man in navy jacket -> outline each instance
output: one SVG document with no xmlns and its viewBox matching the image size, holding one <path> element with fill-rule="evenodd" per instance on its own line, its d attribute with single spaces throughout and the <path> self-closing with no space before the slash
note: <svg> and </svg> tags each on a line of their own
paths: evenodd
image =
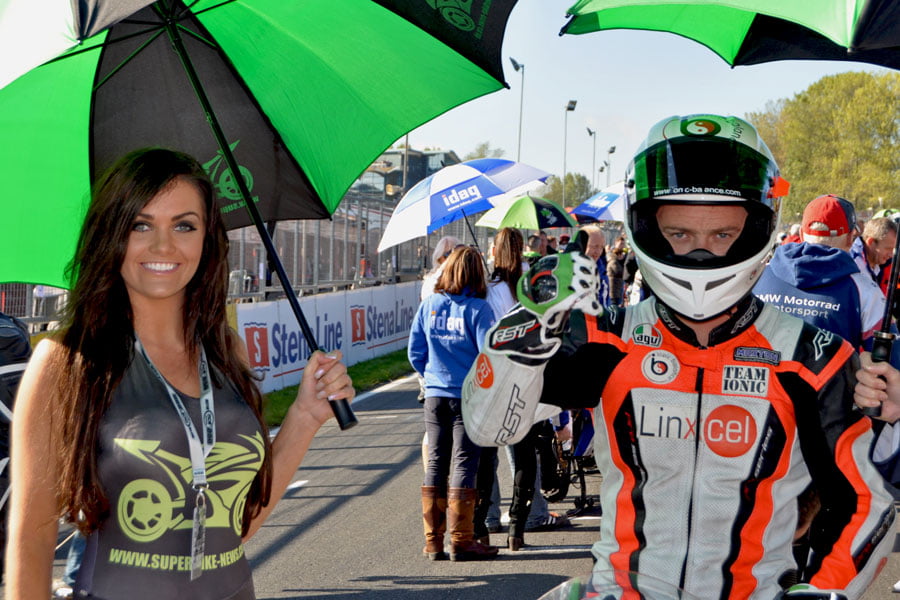
<svg viewBox="0 0 900 600">
<path fill-rule="evenodd" d="M 832 195 L 824 195 L 810 202 L 804 210 L 801 229 L 802 243 L 778 245 L 774 255 L 753 290 L 755 295 L 767 302 L 814 325 L 833 332 L 848 340 L 856 348 L 869 347 L 873 332 L 880 327 L 884 312 L 885 298 L 878 286 L 870 277 L 861 273 L 849 252 L 857 228 L 854 207 L 848 200 Z"/>
</svg>

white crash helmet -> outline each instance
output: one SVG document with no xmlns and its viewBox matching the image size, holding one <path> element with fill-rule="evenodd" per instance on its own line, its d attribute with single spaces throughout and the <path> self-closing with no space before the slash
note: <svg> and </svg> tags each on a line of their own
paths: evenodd
<svg viewBox="0 0 900 600">
<path fill-rule="evenodd" d="M 777 243 L 781 202 L 790 185 L 781 177 L 773 156 L 752 125 L 738 117 L 699 114 L 681 117 L 675 116 L 662 120 L 653 127 L 629 166 L 625 178 L 626 206 L 626 233 L 636 256 L 644 280 L 660 301 L 687 318 L 700 321 L 722 314 L 750 292 Z M 708 252 L 695 251 L 687 255 L 676 255 L 658 228 L 655 211 L 663 204 L 686 205 L 740 205 L 749 212 L 743 230 L 724 257 L 717 257 Z"/>
</svg>

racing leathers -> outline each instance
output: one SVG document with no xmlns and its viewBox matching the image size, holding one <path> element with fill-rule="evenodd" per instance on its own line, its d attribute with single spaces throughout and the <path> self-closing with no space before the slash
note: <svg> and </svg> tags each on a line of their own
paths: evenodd
<svg viewBox="0 0 900 600">
<path fill-rule="evenodd" d="M 494 326 L 463 387 L 463 414 L 469 436 L 479 445 L 513 444 L 552 403 L 564 408 L 595 407 L 595 458 L 603 477 L 601 536 L 593 547 L 596 574 L 614 569 L 652 575 L 701 598 L 774 598 L 780 591 L 779 578 L 797 568 L 791 550 L 798 519 L 797 496 L 812 482 L 822 499 L 822 509 L 812 525 L 810 558 L 803 579 L 820 589 L 843 589 L 850 598 L 859 597 L 876 574 L 893 543 L 893 502 L 868 456 L 871 434 L 870 421 L 851 408 L 858 359 L 850 345 L 835 335 L 812 326 L 748 295 L 739 303 L 728 321 L 711 332 L 708 346 L 700 346 L 694 333 L 653 297 L 629 308 L 609 308 L 597 317 L 573 309 L 555 344 L 537 315 L 517 305 Z"/>
</svg>

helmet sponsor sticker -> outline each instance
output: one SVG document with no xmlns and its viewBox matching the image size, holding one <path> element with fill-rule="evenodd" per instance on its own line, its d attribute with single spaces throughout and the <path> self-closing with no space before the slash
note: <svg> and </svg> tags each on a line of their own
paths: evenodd
<svg viewBox="0 0 900 600">
<path fill-rule="evenodd" d="M 770 369 L 765 367 L 742 365 L 725 365 L 723 370 L 722 385 L 722 393 L 726 395 L 750 395 L 764 397 L 768 395 Z"/>
<path fill-rule="evenodd" d="M 741 456 L 747 452 L 754 446 L 757 439 L 757 425 L 751 413 L 745 408 L 734 405 L 723 405 L 714 409 L 703 422 L 703 439 L 712 452 L 722 457 L 731 458 Z"/>
<path fill-rule="evenodd" d="M 654 327 L 648 323 L 643 323 L 635 327 L 632 333 L 632 338 L 635 343 L 656 348 L 660 347 L 662 343 L 662 334 Z"/>
<path fill-rule="evenodd" d="M 674 380 L 677 376 L 680 370 L 680 364 L 677 359 L 672 353 L 662 350 L 655 350 L 648 353 L 642 361 L 641 366 L 642 373 L 651 382 L 659 384 L 667 384 Z"/>
<path fill-rule="evenodd" d="M 478 355 L 475 365 L 475 382 L 480 388 L 488 389 L 492 387 L 494 379 L 493 369 L 490 360 L 484 353 Z"/>
<path fill-rule="evenodd" d="M 691 136 L 710 136 L 718 134 L 721 130 L 721 126 L 714 121 L 708 118 L 694 118 L 696 119 L 684 120 L 681 123 L 681 131 L 684 135 Z"/>
</svg>

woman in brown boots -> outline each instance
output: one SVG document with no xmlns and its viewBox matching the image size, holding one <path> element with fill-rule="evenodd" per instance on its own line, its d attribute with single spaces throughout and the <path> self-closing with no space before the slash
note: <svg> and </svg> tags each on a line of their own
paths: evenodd
<svg viewBox="0 0 900 600">
<path fill-rule="evenodd" d="M 473 247 L 462 247 L 454 250 L 445 263 L 434 294 L 422 301 L 412 326 L 408 348 L 409 361 L 425 382 L 424 418 L 428 444 L 426 471 L 422 489 L 423 518 L 426 544 L 423 552 L 430 560 L 446 560 L 444 549 L 444 533 L 450 529 L 450 559 L 456 561 L 494 559 L 499 548 L 478 542 L 474 537 L 474 515 L 477 495 L 475 484 L 481 450 L 466 434 L 461 413 L 461 390 L 464 379 L 478 354 L 488 330 L 494 322 L 493 310 L 485 300 L 486 292 L 485 274 L 481 255 Z"/>
</svg>

